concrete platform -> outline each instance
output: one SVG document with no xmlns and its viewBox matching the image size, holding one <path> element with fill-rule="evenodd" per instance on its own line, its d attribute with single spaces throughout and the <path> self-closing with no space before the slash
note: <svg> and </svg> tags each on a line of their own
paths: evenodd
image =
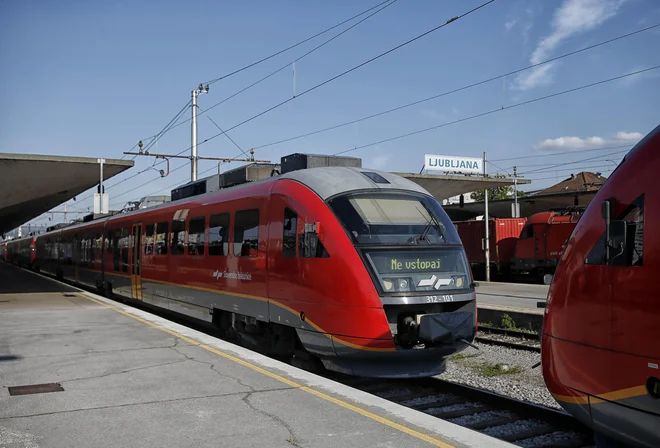
<svg viewBox="0 0 660 448">
<path fill-rule="evenodd" d="M 477 294 L 477 301 L 479 306 L 483 305 L 524 309 L 532 309 L 537 310 L 537 303 L 546 301 L 549 285 L 489 282 L 480 282 L 476 290 Z"/>
<path fill-rule="evenodd" d="M 75 447 L 292 447 L 502 447 L 511 445 L 312 374 L 225 342 L 151 314 L 56 282 L 0 262 L 0 447 Z M 57 382 L 64 391 L 10 396 L 9 387 Z"/>
</svg>

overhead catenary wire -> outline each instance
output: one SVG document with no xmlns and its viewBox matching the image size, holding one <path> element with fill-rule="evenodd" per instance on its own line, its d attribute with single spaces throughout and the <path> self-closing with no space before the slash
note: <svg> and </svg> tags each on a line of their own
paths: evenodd
<svg viewBox="0 0 660 448">
<path fill-rule="evenodd" d="M 488 111 L 443 124 L 422 129 L 375 142 L 359 146 L 335 153 L 334 155 L 338 155 L 365 148 L 392 141 L 427 132 L 444 127 L 463 122 L 511 109 L 538 102 L 603 84 L 660 68 L 660 64 L 630 73 L 613 77 L 583 85 L 578 87 L 535 98 L 524 102 Z M 158 179 L 154 179 L 146 184 L 152 182 Z"/>
<path fill-rule="evenodd" d="M 563 170 L 559 170 L 548 172 L 543 174 L 550 174 L 553 172 L 557 173 L 556 175 L 537 178 L 535 177 L 528 180 L 537 181 L 552 179 L 556 179 L 558 177 L 566 177 L 566 174 L 559 175 L 558 173 L 570 173 L 574 172 L 576 170 L 567 169 Z M 599 165 L 592 168 L 596 169 L 603 168 L 609 168 L 607 169 L 597 171 L 603 173 L 614 171 L 615 168 L 610 165 Z"/>
<path fill-rule="evenodd" d="M 335 125 L 265 144 L 254 146 L 254 149 L 258 149 L 268 147 L 333 130 L 378 117 L 436 99 L 469 89 L 528 70 L 586 51 L 632 36 L 660 27 L 660 23 L 647 27 L 628 33 L 573 51 L 521 68 L 460 87 L 435 95 L 380 112 L 339 124 Z"/>
<path fill-rule="evenodd" d="M 609 154 L 601 155 L 570 162 L 565 162 L 548 166 L 543 168 L 535 169 L 527 171 L 521 172 L 521 174 L 530 174 L 538 172 L 544 172 L 550 170 L 554 168 L 561 167 L 569 165 L 577 164 L 589 161 L 597 160 L 606 157 L 622 153 L 626 153 L 630 150 L 620 150 Z"/>
<path fill-rule="evenodd" d="M 363 62 L 303 91 L 300 93 L 270 107 L 248 118 L 225 130 L 225 132 L 229 132 L 252 121 L 257 118 L 266 114 L 298 98 L 338 79 L 403 47 L 412 43 L 469 15 L 494 2 L 496 0 L 488 0 L 488 1 L 466 12 L 447 20 L 446 22 L 433 28 L 402 43 Z M 216 138 L 225 133 L 218 133 L 198 143 L 198 147 Z M 179 152 L 179 155 L 191 149 L 191 146 Z"/>
<path fill-rule="evenodd" d="M 332 155 L 339 155 L 358 150 L 401 139 L 460 123 L 527 105 L 589 88 L 646 72 L 658 69 L 660 64 L 633 72 L 591 83 L 574 88 L 539 97 L 519 103 L 508 106 L 501 107 L 439 125 L 433 126 L 370 143 L 348 149 L 338 152 Z"/>
<path fill-rule="evenodd" d="M 517 169 L 523 168 L 538 167 L 543 167 L 540 169 L 547 169 L 551 168 L 555 166 L 562 166 L 571 164 L 576 163 L 580 163 L 583 161 L 566 161 L 559 164 L 546 163 L 538 164 L 516 165 Z M 602 154 L 586 160 L 593 160 L 602 159 L 619 154 L 626 153 L 632 148 L 632 145 L 623 145 L 618 147 L 620 148 L 622 147 L 626 149 L 605 154 Z M 513 166 L 506 169 L 500 167 L 489 161 L 487 162 L 500 169 L 500 171 L 493 173 L 496 174 L 502 171 L 505 171 L 513 169 Z M 579 154 L 575 150 L 569 153 L 575 156 Z M 529 172 L 522 171 L 518 173 L 519 176 Z"/>
<path fill-rule="evenodd" d="M 399 0 L 387 0 L 390 1 L 386 5 L 359 21 L 313 48 L 297 58 L 270 73 L 218 102 L 217 102 L 198 114 L 199 116 L 221 105 L 253 87 L 270 78 L 276 74 L 286 69 L 295 63 L 306 57 L 362 23 L 390 6 L 397 2 Z M 192 120 L 190 118 L 172 127 L 173 129 Z"/>
<path fill-rule="evenodd" d="M 226 74 L 203 83 L 204 84 L 214 84 L 214 83 L 227 78 L 259 64 L 288 51 L 316 38 L 361 16 L 391 1 L 392 0 L 386 0 L 339 23 L 297 43 L 278 51 L 268 56 L 246 65 L 238 69 L 232 71 Z"/>
<path fill-rule="evenodd" d="M 575 150 L 571 151 L 566 151 L 553 153 L 524 156 L 507 158 L 499 159 L 492 160 L 496 162 L 534 158 L 553 157 L 563 155 L 576 154 Z M 592 152 L 623 148 L 630 148 L 633 146 L 628 144 L 626 145 L 620 145 L 600 148 L 588 149 L 580 149 L 580 153 Z M 516 165 L 519 167 L 525 166 L 528 167 L 533 165 Z"/>
</svg>

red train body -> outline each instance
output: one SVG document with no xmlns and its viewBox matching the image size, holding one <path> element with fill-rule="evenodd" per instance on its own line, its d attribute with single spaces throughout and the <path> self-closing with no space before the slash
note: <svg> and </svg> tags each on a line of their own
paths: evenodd
<svg viewBox="0 0 660 448">
<path fill-rule="evenodd" d="M 6 242 L 5 253 L 5 260 L 7 261 L 24 267 L 31 268 L 36 259 L 36 241 L 35 237 L 30 236 L 12 240 Z"/>
<path fill-rule="evenodd" d="M 275 177 L 57 230 L 37 237 L 36 269 L 130 300 L 137 300 L 215 324 L 222 332 L 259 351 L 291 358 L 298 364 L 320 360 L 327 369 L 356 375 L 384 377 L 419 377 L 442 373 L 448 356 L 465 348 L 475 337 L 477 323 L 474 284 L 459 237 L 441 206 L 420 186 L 395 175 L 355 168 L 329 167 L 298 170 Z"/>
<path fill-rule="evenodd" d="M 656 181 L 660 166 L 660 125 L 630 151 L 598 192 L 573 232 L 562 255 L 550 287 L 545 312 L 542 340 L 542 364 L 544 377 L 548 388 L 558 402 L 569 412 L 594 428 L 599 439 L 605 443 L 615 441 L 625 443 L 629 446 L 660 447 L 660 294 L 657 283 L 660 266 L 660 193 Z"/>
</svg>

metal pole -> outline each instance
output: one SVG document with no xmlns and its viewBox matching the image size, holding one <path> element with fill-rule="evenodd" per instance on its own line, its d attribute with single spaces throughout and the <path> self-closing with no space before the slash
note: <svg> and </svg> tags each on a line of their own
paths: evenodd
<svg viewBox="0 0 660 448">
<path fill-rule="evenodd" d="M 103 166 L 105 159 L 99 159 L 100 165 L 100 190 L 99 192 L 102 196 L 104 192 L 103 189 L 103 182 L 104 178 L 103 173 Z"/>
<path fill-rule="evenodd" d="M 197 143 L 197 98 L 200 93 L 208 93 L 209 89 L 209 85 L 203 86 L 201 83 L 198 88 L 192 91 L 192 104 L 191 108 L 192 112 L 191 129 L 191 181 L 195 182 L 198 178 L 198 166 Z"/>
<path fill-rule="evenodd" d="M 489 241 L 489 220 L 488 197 L 488 187 L 485 190 L 485 205 L 484 203 L 485 210 L 484 214 L 485 230 L 485 242 L 484 246 L 485 256 L 485 267 L 486 281 L 490 281 L 490 264 Z M 487 175 L 486 161 L 487 161 L 486 153 L 484 150 L 483 157 L 483 173 L 485 178 Z"/>
<path fill-rule="evenodd" d="M 519 212 L 517 196 L 517 167 L 515 166 L 513 167 L 514 185 L 514 218 L 518 218 L 519 216 Z"/>
<path fill-rule="evenodd" d="M 197 147 L 197 99 L 199 91 L 197 89 L 192 91 L 192 105 L 191 140 L 191 181 L 196 181 L 198 177 L 198 170 Z"/>
</svg>

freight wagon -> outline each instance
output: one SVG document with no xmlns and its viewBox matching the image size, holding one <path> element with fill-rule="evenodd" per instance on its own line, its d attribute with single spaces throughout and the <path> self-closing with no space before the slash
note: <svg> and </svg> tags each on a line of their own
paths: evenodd
<svg viewBox="0 0 660 448">
<path fill-rule="evenodd" d="M 491 274 L 495 276 L 508 276 L 511 262 L 515 255 L 517 241 L 527 220 L 523 218 L 495 218 L 489 220 L 489 247 Z M 485 234 L 485 224 L 483 220 L 470 220 L 453 222 L 462 241 L 470 264 L 474 273 L 478 277 L 485 278 L 485 252 L 484 248 Z"/>
</svg>

